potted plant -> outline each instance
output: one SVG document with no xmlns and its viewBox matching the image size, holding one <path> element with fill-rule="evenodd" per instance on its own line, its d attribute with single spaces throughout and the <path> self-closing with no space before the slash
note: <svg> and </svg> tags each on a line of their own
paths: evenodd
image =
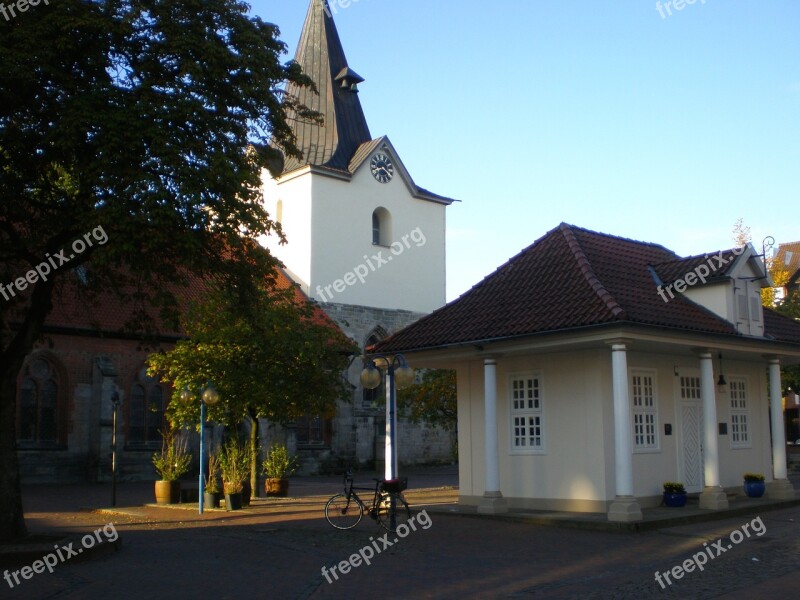
<svg viewBox="0 0 800 600">
<path fill-rule="evenodd" d="M 686 505 L 687 499 L 687 494 L 683 482 L 665 482 L 663 485 L 663 504 L 670 507 L 682 507 Z"/>
<path fill-rule="evenodd" d="M 757 473 L 748 473 L 743 474 L 744 484 L 744 490 L 747 496 L 750 497 L 757 498 L 763 496 L 765 489 L 765 478 L 763 474 Z"/>
<path fill-rule="evenodd" d="M 243 484 L 249 473 L 249 454 L 246 448 L 239 444 L 235 438 L 227 441 L 220 454 L 220 467 L 223 483 L 223 488 L 227 510 L 238 510 L 242 508 L 242 498 Z"/>
<path fill-rule="evenodd" d="M 187 448 L 187 440 L 178 435 L 175 431 L 169 430 L 162 433 L 162 450 L 152 455 L 152 461 L 160 477 L 155 483 L 155 495 L 157 504 L 173 504 L 180 502 L 180 477 L 188 471 L 191 463 L 192 457 Z"/>
<path fill-rule="evenodd" d="M 287 497 L 289 482 L 288 477 L 296 471 L 298 465 L 295 457 L 290 455 L 286 446 L 275 442 L 268 451 L 262 466 L 264 474 L 266 475 L 265 488 L 267 497 Z"/>
<path fill-rule="evenodd" d="M 204 505 L 213 508 L 219 508 L 220 500 L 220 486 L 219 482 L 220 472 L 220 454 L 218 449 L 208 454 L 208 475 L 204 476 L 205 480 L 204 491 Z"/>
</svg>

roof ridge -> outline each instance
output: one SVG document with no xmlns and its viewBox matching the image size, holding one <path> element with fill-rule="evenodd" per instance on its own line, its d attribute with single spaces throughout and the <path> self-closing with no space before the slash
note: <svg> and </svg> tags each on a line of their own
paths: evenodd
<svg viewBox="0 0 800 600">
<path fill-rule="evenodd" d="M 573 226 L 566 223 L 562 223 L 559 228 L 567 243 L 586 281 L 597 295 L 605 304 L 614 317 L 619 318 L 627 318 L 626 312 L 619 304 L 609 291 L 605 287 L 595 273 L 588 258 L 583 250 L 572 229 Z"/>
</svg>

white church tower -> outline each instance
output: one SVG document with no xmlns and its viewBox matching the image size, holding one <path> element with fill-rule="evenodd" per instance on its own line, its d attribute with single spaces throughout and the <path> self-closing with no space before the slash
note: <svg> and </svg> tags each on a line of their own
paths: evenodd
<svg viewBox="0 0 800 600">
<path fill-rule="evenodd" d="M 312 123 L 289 114 L 303 159 L 286 158 L 281 174 L 274 179 L 264 171 L 263 192 L 267 210 L 281 225 L 289 243 L 280 246 L 273 236 L 263 242 L 286 265 L 287 273 L 363 348 L 377 341 L 445 304 L 446 258 L 445 246 L 446 208 L 455 201 L 417 186 L 388 137 L 371 136 L 359 99 L 359 85 L 365 80 L 350 68 L 326 0 L 311 0 L 295 59 L 316 84 L 319 93 L 290 84 L 285 92 L 322 115 L 323 123 Z M 382 412 L 373 392 L 361 390 L 358 379 L 362 364 L 353 364 L 349 378 L 354 390 L 353 405 L 341 406 L 334 421 L 310 423 L 307 433 L 302 422 L 298 427 L 298 450 L 317 444 L 322 454 L 328 449 L 334 455 L 355 455 L 361 463 L 381 459 L 375 447 L 383 444 Z M 430 457 L 414 456 L 418 433 L 407 427 L 405 437 L 400 423 L 400 462 L 419 462 Z"/>
</svg>

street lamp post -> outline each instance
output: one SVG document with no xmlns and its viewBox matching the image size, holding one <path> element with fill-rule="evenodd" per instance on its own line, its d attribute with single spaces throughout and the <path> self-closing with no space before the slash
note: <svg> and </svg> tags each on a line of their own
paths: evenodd
<svg viewBox="0 0 800 600">
<path fill-rule="evenodd" d="M 199 462 L 198 497 L 199 514 L 203 514 L 204 510 L 204 474 L 205 468 L 204 445 L 204 436 L 206 417 L 206 405 L 215 405 L 219 400 L 219 395 L 212 383 L 208 383 L 205 388 L 201 388 L 200 399 L 200 439 Z M 180 394 L 181 399 L 185 402 L 192 401 L 192 395 L 187 386 Z"/>
<path fill-rule="evenodd" d="M 360 380 L 363 387 L 369 389 L 376 389 L 380 384 L 383 376 L 376 366 L 376 361 L 383 361 L 387 372 L 386 389 L 386 440 L 385 479 L 389 480 L 397 478 L 398 472 L 398 460 L 396 434 L 396 389 L 402 389 L 413 384 L 415 376 L 413 369 L 409 367 L 405 359 L 400 353 L 391 358 L 381 355 L 376 355 L 368 359 L 369 361 L 361 373 Z"/>
<path fill-rule="evenodd" d="M 121 402 L 119 392 L 115 387 L 111 397 L 113 407 L 112 414 L 112 440 L 111 444 L 112 456 L 112 498 L 111 503 L 112 507 L 116 506 L 117 476 L 117 416 L 119 407 Z"/>
</svg>

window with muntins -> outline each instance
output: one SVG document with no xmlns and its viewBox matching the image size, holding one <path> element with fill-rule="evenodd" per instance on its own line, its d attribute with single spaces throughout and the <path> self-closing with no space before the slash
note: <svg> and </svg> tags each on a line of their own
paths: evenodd
<svg viewBox="0 0 800 600">
<path fill-rule="evenodd" d="M 659 449 L 658 424 L 658 407 L 656 393 L 656 377 L 654 372 L 644 371 L 633 371 L 631 382 L 632 419 L 633 429 L 633 450 L 650 451 Z"/>
<path fill-rule="evenodd" d="M 541 379 L 540 375 L 527 375 L 525 376 L 511 376 L 510 381 L 511 450 L 516 453 L 544 453 L 544 421 Z"/>
<path fill-rule="evenodd" d="M 730 404 L 731 426 L 731 447 L 736 448 L 747 448 L 751 447 L 750 431 L 749 426 L 749 412 L 746 380 L 742 378 L 737 378 L 731 377 L 729 384 Z"/>
</svg>

